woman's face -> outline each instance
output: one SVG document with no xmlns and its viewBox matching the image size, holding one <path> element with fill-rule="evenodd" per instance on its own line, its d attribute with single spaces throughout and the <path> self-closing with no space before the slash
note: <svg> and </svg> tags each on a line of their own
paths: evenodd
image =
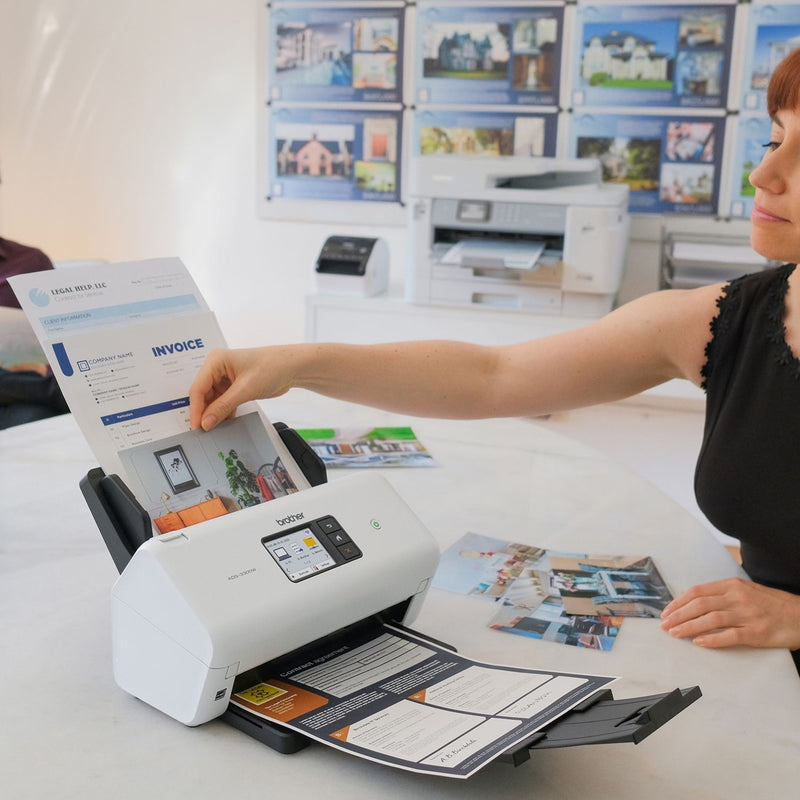
<svg viewBox="0 0 800 800">
<path fill-rule="evenodd" d="M 751 244 L 758 253 L 775 261 L 796 263 L 800 262 L 800 109 L 779 111 L 773 119 L 770 140 L 760 165 L 752 171 L 749 178 L 756 191 L 752 215 Z"/>
</svg>

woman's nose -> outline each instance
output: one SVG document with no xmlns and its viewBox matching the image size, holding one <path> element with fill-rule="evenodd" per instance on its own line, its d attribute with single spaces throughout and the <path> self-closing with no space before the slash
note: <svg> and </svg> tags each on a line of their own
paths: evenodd
<svg viewBox="0 0 800 800">
<path fill-rule="evenodd" d="M 785 190 L 785 185 L 784 170 L 781 169 L 781 161 L 778 155 L 778 151 L 774 151 L 766 154 L 759 165 L 749 173 L 749 182 L 753 187 L 774 193 L 779 193 Z"/>
</svg>

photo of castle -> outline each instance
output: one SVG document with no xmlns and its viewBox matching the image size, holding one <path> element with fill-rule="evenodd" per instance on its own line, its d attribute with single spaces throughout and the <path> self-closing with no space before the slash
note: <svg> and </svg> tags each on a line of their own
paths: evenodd
<svg viewBox="0 0 800 800">
<path fill-rule="evenodd" d="M 507 77 L 510 54 L 511 26 L 507 24 L 489 23 L 431 23 L 425 27 L 423 40 L 426 44 L 422 75 L 427 78 L 466 78 L 480 80 L 503 80 Z"/>
</svg>

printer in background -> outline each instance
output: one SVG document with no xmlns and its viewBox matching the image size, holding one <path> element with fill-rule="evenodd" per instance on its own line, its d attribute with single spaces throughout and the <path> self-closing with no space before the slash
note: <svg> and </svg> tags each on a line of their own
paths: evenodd
<svg viewBox="0 0 800 800">
<path fill-rule="evenodd" d="M 621 282 L 629 233 L 628 185 L 602 183 L 599 163 L 592 159 L 472 158 L 431 157 L 419 159 L 419 167 L 412 179 L 411 212 L 407 299 L 413 303 L 515 309 L 559 315 L 589 317 L 600 316 L 611 310 Z"/>
</svg>

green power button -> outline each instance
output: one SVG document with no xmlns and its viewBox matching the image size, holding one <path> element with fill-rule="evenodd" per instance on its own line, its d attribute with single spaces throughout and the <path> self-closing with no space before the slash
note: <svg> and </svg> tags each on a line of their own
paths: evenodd
<svg viewBox="0 0 800 800">
<path fill-rule="evenodd" d="M 375 519 L 373 519 L 369 521 L 371 525 L 375 530 L 380 530 L 382 526 L 380 522 Z"/>
</svg>

